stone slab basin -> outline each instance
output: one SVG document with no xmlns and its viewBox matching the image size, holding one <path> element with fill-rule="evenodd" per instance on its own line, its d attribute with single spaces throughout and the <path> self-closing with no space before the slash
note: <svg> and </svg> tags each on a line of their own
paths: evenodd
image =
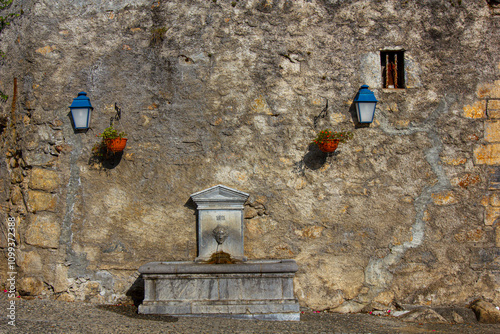
<svg viewBox="0 0 500 334">
<path fill-rule="evenodd" d="M 295 260 L 255 260 L 233 264 L 209 264 L 186 261 L 158 262 L 147 263 L 139 268 L 145 283 L 145 297 L 143 302 L 139 307 L 139 313 L 148 314 L 165 314 L 177 316 L 214 316 L 235 318 L 286 321 L 300 321 L 299 305 L 293 293 L 293 279 L 298 267 Z"/>
</svg>

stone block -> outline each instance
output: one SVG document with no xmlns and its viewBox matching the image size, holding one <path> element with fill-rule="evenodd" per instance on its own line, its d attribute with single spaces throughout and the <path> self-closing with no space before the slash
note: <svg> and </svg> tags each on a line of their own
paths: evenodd
<svg viewBox="0 0 500 334">
<path fill-rule="evenodd" d="M 100 282 L 94 281 L 89 281 L 84 284 L 83 289 L 83 295 L 85 296 L 85 300 L 89 302 L 99 302 L 99 297 L 103 297 L 100 294 L 102 290 Z"/>
<path fill-rule="evenodd" d="M 489 189 L 492 190 L 499 190 L 500 188 L 500 167 L 495 167 L 497 168 L 491 168 L 488 172 Z"/>
<path fill-rule="evenodd" d="M 462 157 L 442 157 L 441 160 L 443 163 L 454 166 L 462 165 L 466 163 L 467 161 L 467 159 Z"/>
<path fill-rule="evenodd" d="M 286 75 L 299 74 L 301 70 L 301 66 L 299 61 L 291 61 L 290 59 L 283 57 L 282 59 L 281 57 L 280 67 L 282 75 Z"/>
<path fill-rule="evenodd" d="M 453 192 L 449 191 L 448 192 L 440 193 L 435 193 L 431 195 L 431 196 L 435 205 L 448 205 L 455 204 L 459 201 L 455 198 Z"/>
<path fill-rule="evenodd" d="M 486 101 L 477 101 L 472 105 L 468 105 L 463 108 L 463 111 L 464 117 L 469 118 L 474 118 L 472 119 L 478 118 L 482 118 L 485 116 L 486 106 Z"/>
<path fill-rule="evenodd" d="M 486 207 L 484 222 L 484 224 L 488 226 L 492 226 L 497 220 L 500 216 L 500 207 L 497 207 L 490 206 Z"/>
<path fill-rule="evenodd" d="M 14 186 L 11 191 L 11 201 L 13 205 L 18 205 L 23 203 L 23 195 L 19 187 L 18 186 Z"/>
<path fill-rule="evenodd" d="M 488 100 L 487 105 L 487 114 L 488 118 L 492 119 L 496 119 L 500 118 L 500 100 Z"/>
<path fill-rule="evenodd" d="M 28 166 L 32 166 L 49 167 L 54 165 L 57 159 L 57 157 L 52 155 L 53 154 L 39 152 L 38 150 L 34 150 L 32 151 L 26 151 L 26 153 L 23 152 L 23 158 Z"/>
<path fill-rule="evenodd" d="M 495 229 L 495 245 L 496 247 L 500 247 L 500 226 L 497 226 Z"/>
<path fill-rule="evenodd" d="M 19 294 L 25 296 L 35 296 L 39 295 L 43 292 L 44 288 L 44 284 L 42 279 L 38 277 L 24 277 L 19 280 L 17 289 L 18 289 Z"/>
<path fill-rule="evenodd" d="M 55 171 L 39 168 L 34 168 L 31 173 L 29 184 L 29 188 L 35 190 L 41 190 L 49 192 L 55 192 L 60 184 L 59 174 Z"/>
<path fill-rule="evenodd" d="M 380 303 L 381 305 L 388 306 L 393 302 L 394 298 L 394 292 L 390 291 L 384 291 L 380 293 L 374 298 L 373 302 Z"/>
<path fill-rule="evenodd" d="M 251 107 L 252 112 L 257 114 L 272 115 L 273 115 L 265 98 L 261 95 L 260 95 L 252 102 Z"/>
<path fill-rule="evenodd" d="M 22 171 L 20 168 L 16 168 L 12 171 L 11 176 L 11 182 L 12 184 L 21 183 L 24 179 L 24 175 L 23 177 Z"/>
<path fill-rule="evenodd" d="M 489 204 L 494 207 L 500 207 L 500 192 L 493 192 L 489 197 Z"/>
<path fill-rule="evenodd" d="M 48 211 L 55 212 L 56 210 L 57 200 L 56 195 L 49 193 L 41 191 L 29 190 L 28 195 L 28 208 L 31 212 Z"/>
<path fill-rule="evenodd" d="M 480 242 L 484 240 L 486 236 L 484 230 L 480 228 L 479 228 L 467 231 L 463 231 L 454 235 L 455 240 L 459 242 Z"/>
<path fill-rule="evenodd" d="M 474 312 L 479 322 L 483 323 L 487 323 L 494 324 L 500 323 L 500 311 L 491 303 L 487 302 L 483 300 L 477 300 L 472 303 L 470 307 Z"/>
<path fill-rule="evenodd" d="M 490 95 L 490 98 L 499 99 L 500 99 L 500 80 L 496 80 L 495 82 L 494 80 L 493 88 Z"/>
<path fill-rule="evenodd" d="M 478 86 L 477 91 L 477 96 L 480 98 L 491 98 L 495 99 L 496 98 L 500 98 L 500 80 L 497 80 L 492 83 L 484 83 Z"/>
<path fill-rule="evenodd" d="M 353 300 L 348 300 L 350 301 L 346 301 L 339 306 L 333 309 L 332 311 L 336 313 L 340 313 L 344 314 L 351 313 L 357 313 L 361 311 L 366 305 Z"/>
<path fill-rule="evenodd" d="M 41 274 L 43 267 L 42 261 L 40 256 L 37 252 L 31 251 L 29 252 L 20 252 L 18 258 L 18 264 L 20 268 L 22 268 L 23 273 L 28 274 Z"/>
<path fill-rule="evenodd" d="M 41 47 L 35 50 L 35 52 L 39 53 L 45 56 L 53 51 L 57 48 L 56 45 L 51 45 L 53 46 L 48 45 L 47 46 Z"/>
<path fill-rule="evenodd" d="M 465 173 L 459 177 L 453 178 L 450 183 L 454 186 L 458 186 L 462 188 L 466 189 L 470 186 L 477 184 L 481 182 L 481 176 L 477 174 Z"/>
<path fill-rule="evenodd" d="M 61 301 L 70 302 L 74 302 L 75 300 L 75 296 L 68 293 L 63 293 L 59 297 L 58 296 L 56 300 Z"/>
<path fill-rule="evenodd" d="M 321 237 L 322 233 L 325 228 L 326 227 L 320 226 L 310 226 L 306 227 L 301 230 L 295 230 L 294 233 L 298 236 L 303 238 L 307 238 L 314 239 Z"/>
<path fill-rule="evenodd" d="M 398 317 L 400 319 L 404 321 L 415 322 L 441 323 L 449 323 L 445 318 L 435 311 L 429 308 L 419 308 L 413 310 Z"/>
<path fill-rule="evenodd" d="M 484 136 L 485 141 L 492 142 L 500 142 L 500 121 L 486 121 L 485 123 Z"/>
<path fill-rule="evenodd" d="M 61 229 L 60 225 L 59 220 L 56 215 L 50 214 L 38 214 L 31 216 L 31 222 L 28 227 L 25 236 L 26 243 L 35 246 L 46 248 L 58 248 L 59 244 L 59 240 Z"/>
<path fill-rule="evenodd" d="M 475 164 L 482 165 L 482 164 L 487 165 L 500 165 L 500 144 L 487 144 L 489 145 L 484 145 L 474 148 L 474 160 Z"/>
<path fill-rule="evenodd" d="M 68 277 L 67 278 L 68 267 L 62 264 L 57 264 L 55 268 L 55 271 L 54 280 L 52 284 L 54 292 L 54 293 L 58 293 L 63 292 L 67 290 L 69 286 Z"/>
<path fill-rule="evenodd" d="M 472 248 L 471 251 L 470 263 L 470 267 L 474 270 L 496 270 L 494 271 L 500 270 L 500 250 L 496 248 Z"/>
</svg>

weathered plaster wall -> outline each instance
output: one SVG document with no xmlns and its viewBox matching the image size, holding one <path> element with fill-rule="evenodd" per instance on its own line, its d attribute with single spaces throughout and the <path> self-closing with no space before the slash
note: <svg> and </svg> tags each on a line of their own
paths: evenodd
<svg viewBox="0 0 500 334">
<path fill-rule="evenodd" d="M 18 289 L 22 294 L 111 303 L 136 295 L 139 285 L 137 267 L 152 260 L 191 260 L 196 256 L 195 210 L 188 195 L 220 183 L 251 194 L 245 210 L 245 254 L 250 258 L 296 258 L 300 268 L 294 284 L 301 305 L 344 312 L 357 311 L 367 305 L 387 305 L 393 302 L 441 305 L 466 303 L 479 296 L 500 303 L 499 248 L 500 180 L 500 19 L 484 1 L 335 1 L 331 0 L 83 1 L 24 0 L 22 14 L 1 34 L 0 47 L 7 55 L 0 69 L 0 89 L 11 96 L 0 104 L 2 120 L 1 196 L 4 231 L 8 215 L 17 218 Z M 122 110 L 122 119 L 114 125 L 128 133 L 128 143 L 121 160 L 101 164 L 92 159 L 92 147 L 115 113 L 115 102 Z M 379 50 L 405 48 L 407 89 L 381 89 Z M 379 101 L 374 123 L 367 127 L 357 125 L 352 100 L 363 82 L 371 85 Z M 82 90 L 87 92 L 94 107 L 90 132 L 74 133 L 67 112 L 73 98 Z M 316 132 L 324 128 L 354 131 L 354 139 L 342 146 L 329 158 L 310 144 Z M 2 263 L 0 276 L 4 282 L 7 269 Z M 6 239 L 2 233 L 0 247 L 6 252 Z"/>
</svg>

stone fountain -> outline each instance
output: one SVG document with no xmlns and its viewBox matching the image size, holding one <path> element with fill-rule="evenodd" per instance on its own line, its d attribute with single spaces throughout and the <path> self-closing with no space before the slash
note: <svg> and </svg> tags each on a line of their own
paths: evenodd
<svg viewBox="0 0 500 334">
<path fill-rule="evenodd" d="M 182 316 L 218 316 L 249 319 L 300 321 L 299 305 L 293 294 L 293 279 L 298 267 L 294 260 L 248 260 L 244 255 L 243 234 L 244 228 L 243 211 L 245 202 L 249 195 L 245 193 L 222 185 L 218 185 L 190 195 L 197 206 L 197 235 L 198 257 L 193 261 L 151 262 L 138 268 L 145 282 L 145 299 L 139 307 L 139 313 L 148 314 L 164 314 Z"/>
</svg>

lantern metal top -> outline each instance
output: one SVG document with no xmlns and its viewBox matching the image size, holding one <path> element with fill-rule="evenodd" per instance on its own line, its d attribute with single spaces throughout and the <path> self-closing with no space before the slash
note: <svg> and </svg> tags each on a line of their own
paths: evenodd
<svg viewBox="0 0 500 334">
<path fill-rule="evenodd" d="M 354 102 L 359 103 L 357 102 L 365 103 L 369 102 L 373 103 L 374 102 L 378 102 L 378 101 L 375 97 L 374 93 L 370 90 L 368 88 L 370 87 L 367 85 L 362 85 L 357 94 L 355 98 Z"/>
<path fill-rule="evenodd" d="M 90 100 L 87 96 L 87 93 L 82 91 L 83 92 L 78 93 L 78 97 L 73 99 L 72 105 L 68 108 L 74 109 L 72 108 L 89 108 L 93 109 L 92 104 L 91 106 Z"/>
</svg>

